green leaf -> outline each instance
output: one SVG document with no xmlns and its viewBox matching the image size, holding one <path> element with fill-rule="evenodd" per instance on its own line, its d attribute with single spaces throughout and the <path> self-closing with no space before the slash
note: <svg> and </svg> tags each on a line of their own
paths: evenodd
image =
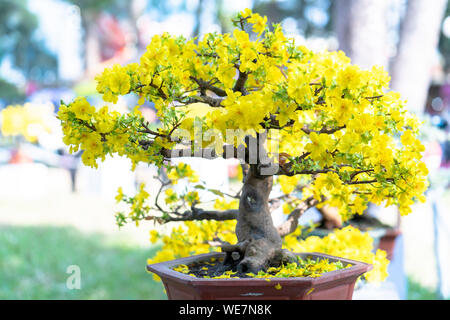
<svg viewBox="0 0 450 320">
<path fill-rule="evenodd" d="M 222 196 L 224 196 L 223 192 L 220 191 L 216 189 L 208 189 L 208 191 L 209 191 L 216 195 L 224 197 Z"/>
</svg>

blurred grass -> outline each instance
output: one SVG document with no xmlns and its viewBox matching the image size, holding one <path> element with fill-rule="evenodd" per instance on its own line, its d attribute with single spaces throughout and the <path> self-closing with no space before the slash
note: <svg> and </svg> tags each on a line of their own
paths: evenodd
<svg viewBox="0 0 450 320">
<path fill-rule="evenodd" d="M 0 226 L 0 299 L 166 299 L 162 284 L 153 280 L 152 276 L 145 271 L 146 260 L 155 254 L 157 247 L 146 249 L 127 244 L 115 237 L 98 233 L 86 234 L 72 227 L 34 226 Z M 408 276 L 408 300 L 436 300 L 436 290 L 426 287 Z M 70 275 L 66 271 L 69 265 L 79 265 L 81 272 L 81 290 L 70 290 L 66 288 L 66 280 Z"/>
<path fill-rule="evenodd" d="M 413 279 L 410 277 L 408 277 L 408 300 L 436 300 L 438 295 L 436 290 L 437 289 L 424 286 L 417 281 Z"/>
<path fill-rule="evenodd" d="M 95 233 L 89 234 L 83 233 L 72 227 L 64 227 L 42 226 L 35 227 L 23 226 L 0 226 L 0 299 L 166 299 L 162 284 L 154 281 L 151 275 L 145 271 L 146 260 L 156 252 L 156 247 L 147 249 L 125 244 L 111 236 Z M 66 280 L 70 275 L 66 271 L 69 265 L 79 265 L 81 272 L 81 290 L 70 290 L 66 288 Z"/>
</svg>

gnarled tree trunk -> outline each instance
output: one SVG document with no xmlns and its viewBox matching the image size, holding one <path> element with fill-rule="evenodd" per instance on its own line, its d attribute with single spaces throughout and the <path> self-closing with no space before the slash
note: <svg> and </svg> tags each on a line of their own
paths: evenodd
<svg viewBox="0 0 450 320">
<path fill-rule="evenodd" d="M 237 264 L 237 269 L 242 272 L 251 272 L 255 273 L 270 266 L 278 266 L 283 262 L 290 262 L 295 261 L 295 256 L 287 250 L 283 250 L 281 236 L 273 224 L 271 213 L 269 209 L 269 195 L 272 189 L 273 176 L 269 176 L 259 175 L 257 165 L 251 165 L 245 180 L 240 199 L 239 211 L 237 219 L 236 233 L 238 240 L 238 244 L 223 249 L 227 252 L 227 257 L 224 264 Z"/>
</svg>

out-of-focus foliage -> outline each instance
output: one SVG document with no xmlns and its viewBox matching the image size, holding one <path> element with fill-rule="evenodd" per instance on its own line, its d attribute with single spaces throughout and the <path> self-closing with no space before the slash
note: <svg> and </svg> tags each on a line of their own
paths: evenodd
<svg viewBox="0 0 450 320">
<path fill-rule="evenodd" d="M 114 0 L 98 0 L 94 1 L 88 0 L 66 0 L 66 1 L 78 6 L 84 10 L 100 11 L 112 6 L 116 3 L 118 3 L 118 1 Z"/>
<path fill-rule="evenodd" d="M 266 1 L 256 0 L 253 7 L 253 11 L 268 17 L 269 24 L 287 19 L 288 18 L 297 25 L 298 32 L 305 36 L 330 34 L 332 30 L 332 18 L 331 11 L 333 2 L 329 0 L 311 1 L 306 0 L 290 1 Z"/>
<path fill-rule="evenodd" d="M 120 16 L 127 13 L 127 6 L 130 1 L 108 0 L 98 0 L 94 1 L 86 0 L 63 0 L 79 7 L 81 11 L 82 16 L 86 17 L 86 14 L 94 13 L 98 13 L 105 12 L 114 14 L 116 16 Z"/>
<path fill-rule="evenodd" d="M 21 0 L 11 1 L 7 0 L 0 0 L 0 61 L 5 58 L 11 59 L 13 66 L 19 69 L 23 73 L 27 80 L 41 81 L 46 77 L 56 78 L 56 74 L 57 62 L 55 57 L 51 54 L 40 40 L 36 37 L 35 32 L 38 26 L 37 18 L 27 8 L 27 0 Z"/>
<path fill-rule="evenodd" d="M 130 8 L 132 5 L 133 1 L 109 0 L 98 0 L 94 1 L 90 0 L 63 0 L 74 5 L 78 6 L 81 10 L 81 14 L 89 12 L 92 13 L 96 13 L 105 12 L 113 14 L 118 17 L 125 16 L 129 14 Z M 187 10 L 187 5 L 186 1 L 180 1 L 179 4 L 173 4 L 167 1 L 148 0 L 146 4 L 146 9 L 152 8 L 156 10 L 160 16 L 165 16 L 177 11 L 183 11 Z"/>
<path fill-rule="evenodd" d="M 0 100 L 4 100 L 8 103 L 17 103 L 24 100 L 25 94 L 18 89 L 15 85 L 3 79 L 0 79 Z"/>
</svg>

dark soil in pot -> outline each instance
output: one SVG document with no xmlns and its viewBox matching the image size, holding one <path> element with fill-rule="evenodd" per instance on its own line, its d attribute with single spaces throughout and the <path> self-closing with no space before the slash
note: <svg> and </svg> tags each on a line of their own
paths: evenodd
<svg viewBox="0 0 450 320">
<path fill-rule="evenodd" d="M 328 259 L 322 259 L 318 258 L 312 261 L 310 258 L 303 259 L 297 255 L 298 261 L 290 264 L 273 267 L 262 270 L 257 274 L 243 272 L 237 267 L 239 262 L 225 264 L 224 259 L 220 258 L 218 259 L 214 258 L 207 260 L 196 261 L 188 265 L 182 265 L 173 269 L 173 270 L 199 278 L 218 278 L 222 277 L 227 278 L 254 278 L 263 277 L 270 280 L 275 277 L 281 277 L 280 274 L 283 274 L 282 277 L 290 277 L 301 275 L 307 277 L 317 277 L 329 271 L 338 270 L 351 266 L 351 264 L 344 264 L 339 261 L 330 262 Z"/>
</svg>

